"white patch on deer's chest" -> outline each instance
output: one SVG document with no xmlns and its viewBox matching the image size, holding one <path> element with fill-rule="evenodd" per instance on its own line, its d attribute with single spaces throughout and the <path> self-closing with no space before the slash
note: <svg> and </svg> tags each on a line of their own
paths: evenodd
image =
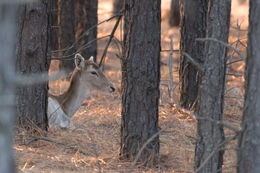
<svg viewBox="0 0 260 173">
<path fill-rule="evenodd" d="M 49 127 L 52 128 L 68 128 L 70 125 L 70 121 L 69 117 L 65 114 L 62 108 L 58 102 L 58 101 L 51 97 L 48 97 L 48 115 Z"/>
</svg>

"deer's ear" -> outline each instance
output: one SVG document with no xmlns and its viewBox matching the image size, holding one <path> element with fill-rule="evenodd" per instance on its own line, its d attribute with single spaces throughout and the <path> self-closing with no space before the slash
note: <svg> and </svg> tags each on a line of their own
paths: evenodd
<svg viewBox="0 0 260 173">
<path fill-rule="evenodd" d="M 79 69 L 79 70 L 84 68 L 85 66 L 85 61 L 84 56 L 83 58 L 80 54 L 76 54 L 75 56 L 75 60 L 74 60 L 76 68 Z"/>
<path fill-rule="evenodd" d="M 89 59 L 90 62 L 94 62 L 94 57 L 92 55 Z"/>
</svg>

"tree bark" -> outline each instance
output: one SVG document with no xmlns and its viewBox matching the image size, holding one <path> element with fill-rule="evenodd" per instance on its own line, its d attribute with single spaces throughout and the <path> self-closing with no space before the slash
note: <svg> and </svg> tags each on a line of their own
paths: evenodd
<svg viewBox="0 0 260 173">
<path fill-rule="evenodd" d="M 121 135 L 121 150 L 120 150 L 122 158 L 126 158 L 131 160 L 136 158 L 137 154 L 146 141 L 153 136 L 155 137 L 144 149 L 139 157 L 139 161 L 145 164 L 150 164 L 158 161 L 159 153 L 158 117 L 158 108 L 160 89 L 159 91 L 160 73 L 160 35 L 161 31 L 160 26 L 161 21 L 160 16 L 161 0 L 155 0 L 151 1 L 143 0 L 125 0 L 124 33 L 124 50 L 122 62 L 122 86 L 123 90 L 122 99 L 122 112 Z"/>
<path fill-rule="evenodd" d="M 67 49 L 66 51 L 62 51 L 60 52 L 60 56 L 66 56 L 66 58 L 64 57 L 62 61 L 60 63 L 59 67 L 67 73 L 71 72 L 75 67 L 74 64 L 74 57 L 73 52 L 74 54 L 76 50 L 75 47 L 70 48 L 75 41 L 75 16 L 74 11 L 75 5 L 75 0 L 60 0 L 58 5 L 59 11 L 58 16 L 59 14 L 59 49 Z"/>
<path fill-rule="evenodd" d="M 205 55 L 204 70 L 198 97 L 199 97 L 198 114 L 197 137 L 197 141 L 195 153 L 195 168 L 200 173 L 217 173 L 222 172 L 223 156 L 224 152 L 221 145 L 225 138 L 224 135 L 223 126 L 209 120 L 218 121 L 222 121 L 223 112 L 225 79 L 226 61 L 227 48 L 218 42 L 207 41 L 205 45 Z M 207 37 L 214 38 L 226 43 L 228 42 L 230 18 L 231 0 L 209 0 L 209 6 L 207 28 Z M 214 153 L 211 158 L 212 151 Z"/>
<path fill-rule="evenodd" d="M 96 61 L 97 49 L 97 40 L 96 42 L 97 34 L 97 27 L 95 27 L 90 30 L 89 29 L 94 26 L 97 25 L 98 20 L 97 13 L 98 5 L 98 1 L 96 0 L 87 1 L 85 0 L 76 0 L 76 8 L 75 6 L 76 13 L 75 11 L 76 19 L 76 40 L 79 40 L 79 45 L 78 43 L 77 49 L 83 56 L 84 57 L 88 58 L 92 56 L 94 57 L 94 61 Z M 86 48 L 82 49 L 82 48 L 85 44 L 91 42 L 89 41 L 93 42 Z M 89 30 L 88 34 L 84 33 L 88 30 Z"/>
<path fill-rule="evenodd" d="M 113 3 L 113 13 L 114 15 L 119 13 L 122 9 L 124 4 L 124 0 L 114 0 Z"/>
<path fill-rule="evenodd" d="M 238 166 L 237 173 L 259 173 L 260 171 L 260 125 L 259 127 L 260 119 L 260 105 L 259 107 L 260 99 L 260 37 L 259 39 L 260 31 L 260 26 L 259 22 L 260 14 L 260 0 L 250 0 L 249 26 L 247 54 L 246 71 L 245 97 L 245 101 L 243 114 L 242 127 L 243 131 L 239 139 L 238 162 Z"/>
<path fill-rule="evenodd" d="M 51 16 L 50 16 L 51 21 L 50 25 L 51 23 L 51 50 L 55 50 L 59 49 L 59 40 L 58 42 L 59 34 L 59 29 L 60 27 L 58 21 L 58 1 L 60 0 L 52 0 L 51 3 L 52 3 L 50 8 L 51 8 Z"/>
<path fill-rule="evenodd" d="M 172 0 L 171 3 L 170 15 L 169 20 L 169 25 L 172 26 L 179 26 L 180 22 L 180 0 Z M 185 0 L 181 0 L 183 1 Z"/>
<path fill-rule="evenodd" d="M 49 43 L 50 45 L 49 34 L 50 29 L 49 18 L 49 4 L 44 2 L 40 0 L 35 1 L 37 2 L 24 4 L 20 6 L 20 16 L 19 20 L 18 43 L 17 59 L 16 64 L 17 73 L 25 75 L 31 74 L 35 74 L 48 73 L 49 64 L 47 60 L 50 48 Z M 28 121 L 32 122 L 42 129 L 47 130 L 47 107 L 48 87 L 48 83 L 47 81 L 40 84 L 35 84 L 28 86 L 19 87 L 17 91 L 17 111 L 20 125 L 27 126 L 29 122 Z"/>
<path fill-rule="evenodd" d="M 0 167 L 1 173 L 15 173 L 16 171 L 14 159 L 13 160 L 12 137 L 13 124 L 15 117 L 15 90 L 16 84 L 12 81 L 15 73 L 15 49 L 17 26 L 16 20 L 18 15 L 17 16 L 18 7 L 13 3 L 9 4 L 5 2 L 0 2 L 0 15 L 1 13 L 0 22 L 0 39 L 2 42 L 0 48 L 1 55 L 0 59 L 2 63 L 0 63 L 0 108 L 1 106 L 0 115 L 0 153 L 1 151 L 0 158 Z"/>
<path fill-rule="evenodd" d="M 203 63 L 204 59 L 204 42 L 198 42 L 194 39 L 199 38 L 205 38 L 206 35 L 207 17 L 208 0 L 185 0 L 180 4 L 182 4 L 181 21 L 182 19 L 181 26 L 181 31 L 180 52 L 181 52 L 179 73 L 180 79 L 180 104 L 185 108 L 191 108 L 197 99 L 199 83 L 200 83 L 201 74 L 195 65 L 188 61 L 182 52 L 188 53 L 196 62 Z"/>
</svg>

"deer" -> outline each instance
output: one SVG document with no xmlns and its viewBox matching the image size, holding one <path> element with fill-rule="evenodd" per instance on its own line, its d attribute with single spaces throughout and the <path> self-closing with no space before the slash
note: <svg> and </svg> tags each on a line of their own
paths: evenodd
<svg viewBox="0 0 260 173">
<path fill-rule="evenodd" d="M 64 93 L 60 95 L 56 95 L 48 94 L 48 109 L 47 113 L 48 121 L 49 128 L 58 128 L 63 129 L 70 128 L 71 124 L 70 120 L 82 104 L 84 100 L 91 96 L 92 91 L 96 90 L 111 93 L 115 92 L 115 88 L 112 83 L 104 74 L 98 65 L 94 61 L 92 56 L 87 60 L 82 56 L 78 52 L 74 58 L 75 67 L 72 73 L 70 80 L 68 89 Z"/>
</svg>

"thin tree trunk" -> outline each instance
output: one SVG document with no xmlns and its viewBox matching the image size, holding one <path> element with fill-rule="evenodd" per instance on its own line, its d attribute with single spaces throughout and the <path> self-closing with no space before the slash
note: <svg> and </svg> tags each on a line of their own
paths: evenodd
<svg viewBox="0 0 260 173">
<path fill-rule="evenodd" d="M 79 40 L 79 45 L 78 43 L 77 49 L 83 56 L 88 58 L 92 56 L 94 57 L 94 61 L 96 61 L 97 49 L 97 41 L 95 40 L 97 37 L 97 27 L 95 27 L 90 30 L 89 29 L 97 24 L 98 19 L 97 15 L 98 1 L 96 0 L 87 1 L 85 0 L 76 0 L 76 8 L 75 6 L 76 12 L 75 11 L 76 19 L 76 40 Z M 85 44 L 90 42 L 93 42 L 86 48 L 82 49 L 84 45 Z M 89 31 L 86 35 L 87 30 L 89 30 Z"/>
<path fill-rule="evenodd" d="M 260 14 L 260 0 L 250 0 L 249 28 L 247 53 L 246 72 L 245 97 L 245 102 L 243 115 L 242 126 L 243 131 L 241 135 L 239 140 L 238 161 L 238 166 L 237 173 L 259 173 L 260 171 L 260 125 L 259 127 L 260 121 L 260 87 L 260 37 L 259 39 L 260 31 L 260 26 L 259 22 Z"/>
<path fill-rule="evenodd" d="M 120 153 L 122 157 L 132 160 L 136 157 L 141 148 L 149 138 L 154 137 L 154 138 L 144 149 L 139 157 L 139 161 L 146 164 L 150 164 L 158 161 L 159 155 L 158 117 L 158 108 L 160 89 L 159 91 L 160 73 L 160 35 L 161 31 L 160 26 L 161 21 L 160 16 L 161 0 L 155 0 L 151 1 L 143 0 L 125 0 L 126 6 L 132 8 L 126 8 L 124 26 L 124 57 L 122 60 L 122 86 L 123 90 L 122 101 L 122 113 L 121 136 L 121 148 Z"/>
<path fill-rule="evenodd" d="M 16 68 L 18 74 L 28 75 L 29 74 L 34 74 L 47 73 L 49 66 L 47 59 L 49 52 L 49 43 L 50 45 L 49 34 L 50 29 L 49 20 L 49 4 L 39 0 L 35 2 L 21 5 L 20 10 L 19 26 L 18 37 L 18 45 Z M 20 125 L 24 126 L 28 126 L 28 121 L 32 122 L 42 129 L 47 130 L 47 111 L 48 83 L 47 81 L 40 84 L 36 84 L 29 86 L 19 87 L 17 91 L 17 111 Z"/>
<path fill-rule="evenodd" d="M 74 54 L 76 50 L 74 47 L 70 48 L 75 41 L 75 16 L 74 14 L 75 0 L 60 0 L 58 5 L 59 11 L 59 49 L 67 49 L 66 51 L 62 51 L 60 55 L 62 58 L 62 56 L 66 56 L 60 63 L 60 69 L 64 70 L 67 73 L 71 72 L 75 67 L 74 64 L 74 57 L 73 52 Z"/>
<path fill-rule="evenodd" d="M 124 4 L 124 0 L 114 0 L 113 3 L 113 13 L 114 15 L 119 13 L 122 9 Z"/>
<path fill-rule="evenodd" d="M 171 3 L 170 15 L 169 20 L 169 25 L 172 26 L 179 26 L 180 22 L 180 0 L 176 0 L 172 0 Z M 181 1 L 185 1 L 183 0 L 181 0 Z"/>
<path fill-rule="evenodd" d="M 0 173 L 16 173 L 14 158 L 13 160 L 12 137 L 13 124 L 15 116 L 15 88 L 16 86 L 14 82 L 12 81 L 15 73 L 15 46 L 16 40 L 17 20 L 16 22 L 17 17 L 17 13 L 18 9 L 16 4 L 8 4 L 5 2 L 0 2 L 0 15 L 1 13 L 0 22 L 0 39 L 2 42 L 0 47 L 0 51 L 1 55 L 0 58 L 1 61 L 0 66 L 0 109 L 1 107 L 0 114 Z"/>
<path fill-rule="evenodd" d="M 51 19 L 51 50 L 55 50 L 59 49 L 59 44 L 58 40 L 59 36 L 59 31 L 60 27 L 58 21 L 58 0 L 52 0 L 51 3 L 52 1 L 51 8 L 51 17 L 50 15 Z"/>
<path fill-rule="evenodd" d="M 191 108 L 195 102 L 197 98 L 199 85 L 201 79 L 201 74 L 197 68 L 191 63 L 186 58 L 182 52 L 188 53 L 196 62 L 203 63 L 204 59 L 204 42 L 198 42 L 194 39 L 199 38 L 204 38 L 206 35 L 207 16 L 208 0 L 185 0 L 181 3 L 182 5 L 182 9 L 181 16 L 182 14 L 181 30 L 180 53 L 181 51 L 179 77 L 180 75 L 180 101 L 181 105 L 185 108 Z"/>
<path fill-rule="evenodd" d="M 223 156 L 224 152 L 221 143 L 225 140 L 223 126 L 208 120 L 207 119 L 218 121 L 222 121 L 223 112 L 225 79 L 226 61 L 227 48 L 218 42 L 207 41 L 205 47 L 205 54 L 204 71 L 202 76 L 202 80 L 199 92 L 198 116 L 205 119 L 198 119 L 197 132 L 197 141 L 195 153 L 195 169 L 197 169 L 199 173 L 217 173 L 222 172 Z M 228 42 L 230 19 L 231 0 L 209 0 L 209 6 L 207 28 L 207 36 L 224 42 Z M 212 151 L 214 153 L 211 157 Z"/>
<path fill-rule="evenodd" d="M 237 0 L 239 1 L 239 5 L 240 3 L 241 5 L 246 3 L 247 0 Z"/>
</svg>

